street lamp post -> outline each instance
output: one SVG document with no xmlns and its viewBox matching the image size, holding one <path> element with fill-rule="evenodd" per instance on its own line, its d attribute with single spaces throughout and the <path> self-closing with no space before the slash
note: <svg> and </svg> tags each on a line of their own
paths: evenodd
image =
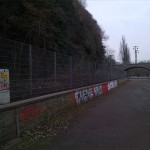
<svg viewBox="0 0 150 150">
<path fill-rule="evenodd" d="M 137 53 L 139 53 L 138 46 L 133 46 L 133 48 L 135 51 L 135 63 L 137 63 Z"/>
</svg>

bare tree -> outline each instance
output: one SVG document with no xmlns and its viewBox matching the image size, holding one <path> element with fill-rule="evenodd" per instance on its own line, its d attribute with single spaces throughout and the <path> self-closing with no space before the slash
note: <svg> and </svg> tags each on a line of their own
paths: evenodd
<svg viewBox="0 0 150 150">
<path fill-rule="evenodd" d="M 116 64 L 116 62 L 114 54 L 115 51 L 112 49 L 106 49 L 105 58 L 105 63 L 114 64 Z"/>
<path fill-rule="evenodd" d="M 123 64 L 130 63 L 130 52 L 128 46 L 126 42 L 125 36 L 122 36 L 122 41 L 120 42 L 120 46 L 119 57 L 121 61 Z"/>
</svg>

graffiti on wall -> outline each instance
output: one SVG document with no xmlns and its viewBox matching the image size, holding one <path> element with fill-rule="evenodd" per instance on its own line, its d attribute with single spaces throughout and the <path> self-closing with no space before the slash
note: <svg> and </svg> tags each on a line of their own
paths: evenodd
<svg viewBox="0 0 150 150">
<path fill-rule="evenodd" d="M 43 114 L 45 112 L 46 108 L 45 104 L 35 105 L 37 104 L 33 104 L 26 106 L 19 110 L 18 113 L 19 117 L 19 121 L 20 125 L 22 125 L 27 122 L 33 119 L 33 120 L 37 118 Z"/>
<path fill-rule="evenodd" d="M 117 87 L 117 81 L 112 81 L 110 82 L 93 86 L 87 88 L 81 89 L 78 90 L 73 93 L 75 101 L 78 104 L 85 102 L 91 99 L 95 96 L 97 96 L 107 92 L 112 89 L 116 87 Z M 22 125 L 27 122 L 31 120 L 34 120 L 41 116 L 45 111 L 46 109 L 46 104 L 44 103 L 41 103 L 37 104 L 33 104 L 26 106 L 22 108 L 18 111 L 19 121 L 20 125 Z M 62 106 L 59 106 L 61 104 L 64 102 L 65 102 L 69 101 L 68 96 L 66 97 L 60 98 L 59 101 L 58 106 L 57 105 L 56 105 L 58 108 Z"/>
<path fill-rule="evenodd" d="M 101 85 L 98 85 L 93 87 L 94 89 L 94 95 L 97 96 L 102 94 L 102 86 Z"/>
<path fill-rule="evenodd" d="M 108 90 L 110 90 L 117 87 L 117 81 L 116 80 L 114 81 L 108 82 Z"/>
<path fill-rule="evenodd" d="M 74 93 L 75 97 L 75 100 L 77 104 L 79 104 L 87 101 L 95 96 L 101 95 L 102 93 L 102 88 L 101 84 L 99 85 L 97 85 L 90 88 L 78 90 Z"/>
<path fill-rule="evenodd" d="M 78 104 L 82 103 L 87 101 L 95 96 L 97 96 L 103 94 L 116 87 L 117 87 L 117 81 L 112 81 L 110 82 L 101 84 L 93 86 L 90 88 L 81 89 L 74 92 L 76 93 L 73 94 L 76 102 Z"/>
<path fill-rule="evenodd" d="M 102 93 L 104 93 L 108 92 L 108 83 L 104 83 L 103 85 L 102 83 Z"/>
<path fill-rule="evenodd" d="M 76 103 L 79 104 L 83 102 L 85 102 L 90 99 L 93 98 L 93 92 L 92 88 L 86 88 L 88 89 L 79 90 L 75 92 L 75 95 Z"/>
</svg>

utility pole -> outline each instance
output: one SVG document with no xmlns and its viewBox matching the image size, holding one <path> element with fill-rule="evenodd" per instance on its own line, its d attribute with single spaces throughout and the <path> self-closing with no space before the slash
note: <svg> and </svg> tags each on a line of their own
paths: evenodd
<svg viewBox="0 0 150 150">
<path fill-rule="evenodd" d="M 133 46 L 133 48 L 135 51 L 135 63 L 137 63 L 137 53 L 139 53 L 138 46 Z"/>
</svg>

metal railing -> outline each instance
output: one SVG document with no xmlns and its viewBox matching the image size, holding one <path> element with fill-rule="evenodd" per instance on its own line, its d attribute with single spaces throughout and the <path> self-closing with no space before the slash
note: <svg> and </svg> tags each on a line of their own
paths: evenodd
<svg viewBox="0 0 150 150">
<path fill-rule="evenodd" d="M 50 50 L 37 48 L 30 45 L 26 45 L 26 44 L 13 41 L 2 38 L 0 38 L 0 69 L 9 69 L 10 77 L 10 86 L 11 102 L 24 99 L 31 97 L 47 94 L 70 89 L 76 88 L 93 84 L 104 82 L 111 80 L 122 78 L 124 77 L 124 72 L 117 67 L 112 66 L 107 64 L 104 65 L 73 57 L 64 55 Z"/>
</svg>

